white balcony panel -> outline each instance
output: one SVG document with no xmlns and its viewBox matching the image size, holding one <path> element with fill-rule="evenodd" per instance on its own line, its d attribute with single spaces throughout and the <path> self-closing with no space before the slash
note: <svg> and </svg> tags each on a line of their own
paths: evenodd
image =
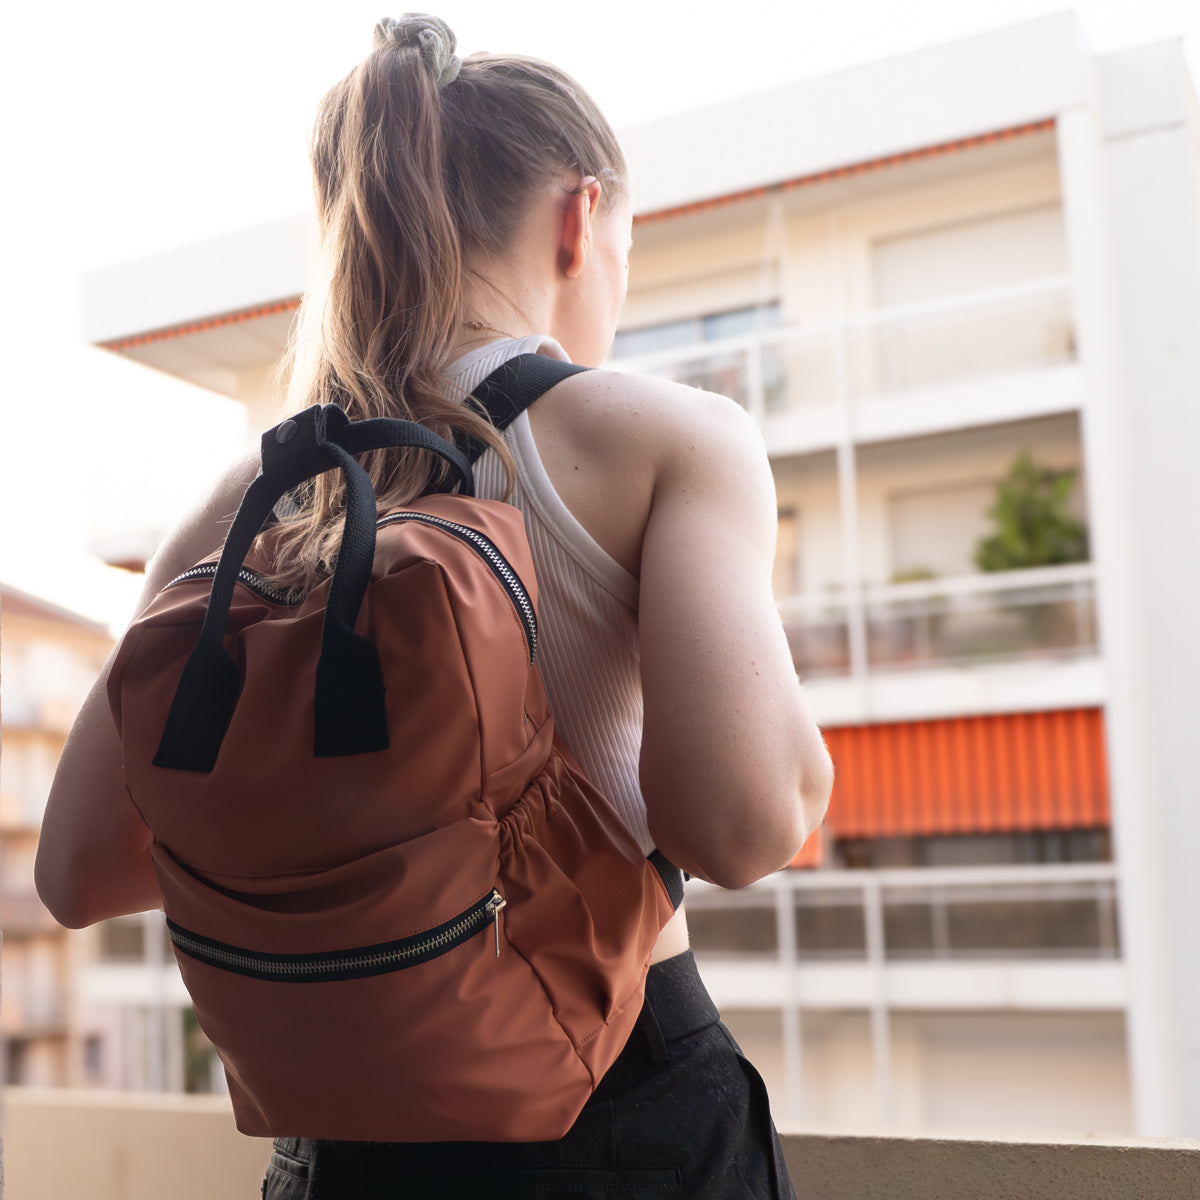
<svg viewBox="0 0 1200 1200">
<path fill-rule="evenodd" d="M 1023 962 L 982 964 L 910 963 L 889 966 L 884 973 L 888 1007 L 895 1009 L 969 1010 L 974 1009 L 1100 1011 L 1121 1009 L 1127 1000 L 1126 971 L 1123 963 L 1113 961 L 1081 963 L 1051 962 Z"/>
<path fill-rule="evenodd" d="M 819 723 L 832 725 L 855 724 L 864 722 L 930 719 L 973 713 L 998 713 L 1101 706 L 1106 700 L 1108 691 L 1105 664 L 1097 655 L 1068 659 L 1037 659 L 1032 661 L 940 667 L 889 672 L 875 671 L 861 685 L 848 678 L 817 678 L 805 682 L 805 692 Z"/>
<path fill-rule="evenodd" d="M 971 379 L 967 379 L 856 402 L 853 411 L 853 432 L 858 443 L 917 436 L 945 430 L 1025 420 L 1080 408 L 1084 402 L 1081 370 L 1075 362 Z"/>
<path fill-rule="evenodd" d="M 159 969 L 149 968 L 141 964 L 106 964 L 90 966 L 83 972 L 81 990 L 86 1001 L 94 1004 L 135 1005 L 153 1005 L 161 1002 L 173 1006 L 188 1006 L 191 1001 L 177 968 L 173 963 Z"/>
<path fill-rule="evenodd" d="M 993 963 L 930 963 L 890 965 L 878 970 L 867 964 L 799 963 L 793 970 L 777 963 L 760 963 L 700 956 L 698 960 L 704 981 L 719 1008 L 782 1008 L 790 1001 L 805 1009 L 867 1009 L 882 999 L 890 1010 L 977 1011 L 1117 1011 L 1124 1007 L 1127 997 L 1126 969 L 1121 962 L 1059 963 L 1023 962 Z"/>
<path fill-rule="evenodd" d="M 831 400 L 807 403 L 798 411 L 764 414 L 762 421 L 763 436 L 769 455 L 774 458 L 812 453 L 831 449 L 838 444 L 844 422 L 837 404 Z"/>
</svg>

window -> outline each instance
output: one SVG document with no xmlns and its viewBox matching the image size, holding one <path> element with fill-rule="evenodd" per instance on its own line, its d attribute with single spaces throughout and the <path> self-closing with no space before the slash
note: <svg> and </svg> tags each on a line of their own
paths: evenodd
<svg viewBox="0 0 1200 1200">
<path fill-rule="evenodd" d="M 665 322 L 617 332 L 610 354 L 617 361 L 679 351 L 679 358 L 654 365 L 652 374 L 726 396 L 752 411 L 758 406 L 775 411 L 784 405 L 785 381 L 783 362 L 777 347 L 748 345 L 708 355 L 689 353 L 690 349 L 780 326 L 781 310 L 778 301 Z"/>
<path fill-rule="evenodd" d="M 1054 204 L 924 229 L 878 240 L 873 249 L 875 307 L 890 308 L 955 294 L 993 289 L 1067 273 L 1068 265 L 1062 209 Z"/>
<path fill-rule="evenodd" d="M 777 520 L 777 536 L 773 575 L 773 588 L 776 599 L 782 601 L 801 592 L 801 583 L 799 549 L 799 514 L 795 508 L 779 509 Z"/>
<path fill-rule="evenodd" d="M 611 357 L 618 360 L 641 357 L 669 350 L 735 337 L 761 329 L 776 328 L 780 323 L 780 306 L 777 301 L 767 304 L 696 316 L 619 331 L 612 342 Z"/>
</svg>

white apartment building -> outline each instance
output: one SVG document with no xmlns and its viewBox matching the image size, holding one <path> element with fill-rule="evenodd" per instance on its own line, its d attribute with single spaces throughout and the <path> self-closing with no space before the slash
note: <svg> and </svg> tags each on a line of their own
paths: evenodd
<svg viewBox="0 0 1200 1200">
<path fill-rule="evenodd" d="M 827 825 L 797 867 L 736 894 L 694 885 L 688 904 L 697 958 L 724 1015 L 766 1077 L 781 1126 L 986 1133 L 1200 1135 L 1200 968 L 1189 921 L 1200 906 L 1200 813 L 1190 772 L 1200 659 L 1191 600 L 1200 590 L 1188 519 L 1200 510 L 1200 338 L 1200 108 L 1176 43 L 1092 56 L 1068 13 L 626 130 L 637 214 L 629 293 L 613 361 L 734 395 L 759 420 L 774 467 L 781 515 L 776 589 L 796 660 L 839 770 Z M 272 379 L 315 252 L 312 219 L 306 215 L 97 272 L 84 280 L 84 326 L 89 341 L 243 401 L 258 429 L 276 419 Z M 996 533 L 997 488 L 1023 453 L 1059 499 L 1056 531 L 1082 526 L 1087 539 L 1003 571 L 978 569 L 978 544 Z M 147 973 L 107 963 L 95 973 L 107 996 L 146 997 Z"/>
</svg>

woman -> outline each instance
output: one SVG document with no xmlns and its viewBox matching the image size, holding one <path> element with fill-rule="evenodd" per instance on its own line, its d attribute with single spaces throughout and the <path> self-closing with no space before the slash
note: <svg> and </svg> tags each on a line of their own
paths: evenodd
<svg viewBox="0 0 1200 1200">
<path fill-rule="evenodd" d="M 734 402 L 676 384 L 594 369 L 557 384 L 501 436 L 462 402 L 483 377 L 515 354 L 535 352 L 596 367 L 611 344 L 626 288 L 632 214 L 625 165 L 612 131 L 587 94 L 559 70 L 531 59 L 489 55 L 457 59 L 453 34 L 436 18 L 411 15 L 377 25 L 371 55 L 327 95 L 312 146 L 324 274 L 306 299 L 293 356 L 290 407 L 337 401 L 355 419 L 389 414 L 478 435 L 490 446 L 476 469 L 479 494 L 512 501 L 523 511 L 540 581 L 541 667 L 558 728 L 589 776 L 607 792 L 646 853 L 655 845 L 686 872 L 726 887 L 741 887 L 786 864 L 821 818 L 831 786 L 831 763 L 799 688 L 771 593 L 775 506 L 772 479 L 758 432 Z M 682 909 L 662 930 L 652 958 L 643 1020 L 570 1133 L 560 1142 L 529 1145 L 279 1142 L 265 1183 L 265 1196 L 513 1195 L 745 1197 L 792 1196 L 759 1079 L 739 1055 L 696 976 Z M 41 897 L 64 924 L 76 926 L 158 905 L 145 828 L 127 798 L 102 678 L 72 730 L 51 795 L 37 867 Z M 283 514 L 281 578 L 302 587 L 319 580 L 336 546 L 341 482 L 328 475 Z M 213 548 L 257 464 L 242 462 L 162 547 L 147 575 L 146 598 Z M 419 456 L 373 454 L 368 465 L 383 511 L 419 492 L 429 467 Z"/>
</svg>

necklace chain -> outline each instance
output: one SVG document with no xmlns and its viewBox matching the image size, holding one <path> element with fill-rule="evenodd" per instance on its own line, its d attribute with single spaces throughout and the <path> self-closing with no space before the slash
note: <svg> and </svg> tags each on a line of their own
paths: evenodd
<svg viewBox="0 0 1200 1200">
<path fill-rule="evenodd" d="M 463 322 L 465 327 L 476 333 L 485 332 L 494 332 L 510 339 L 517 340 L 515 335 L 488 325 L 476 320 L 467 320 Z"/>
</svg>

